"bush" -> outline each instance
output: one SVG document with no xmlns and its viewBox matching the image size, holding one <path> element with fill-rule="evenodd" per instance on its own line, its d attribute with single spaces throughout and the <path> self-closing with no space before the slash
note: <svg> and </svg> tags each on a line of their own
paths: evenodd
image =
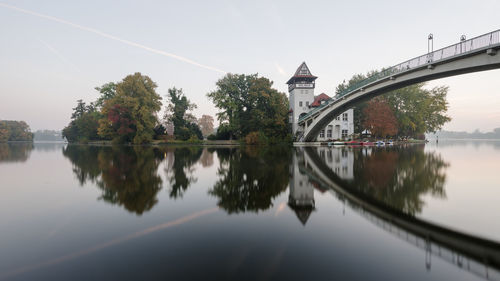
<svg viewBox="0 0 500 281">
<path fill-rule="evenodd" d="M 269 140 L 268 139 L 263 132 L 259 131 L 255 131 L 250 133 L 245 137 L 245 143 L 249 145 L 258 145 L 267 144 Z"/>
<path fill-rule="evenodd" d="M 215 134 L 211 134 L 207 136 L 207 140 L 217 140 L 217 136 Z"/>
</svg>

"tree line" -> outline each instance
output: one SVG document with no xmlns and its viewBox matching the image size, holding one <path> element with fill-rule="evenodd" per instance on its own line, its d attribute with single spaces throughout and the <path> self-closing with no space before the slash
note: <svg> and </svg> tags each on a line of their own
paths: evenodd
<svg viewBox="0 0 500 281">
<path fill-rule="evenodd" d="M 198 119 L 191 113 L 197 106 L 189 100 L 182 90 L 175 87 L 168 89 L 165 115 L 159 119 L 158 113 L 162 107 L 162 97 L 156 92 L 157 84 L 148 77 L 139 73 L 126 76 L 121 82 L 110 82 L 95 88 L 101 94 L 97 100 L 88 104 L 79 99 L 72 114 L 70 123 L 62 131 L 63 136 L 70 142 L 82 142 L 104 140 L 110 140 L 115 143 L 132 143 L 137 144 L 148 143 L 156 139 L 171 137 L 180 140 L 198 141 L 204 138 L 213 139 L 234 139 L 247 140 L 251 143 L 277 142 L 286 138 L 288 134 L 287 123 L 288 101 L 286 95 L 272 88 L 272 82 L 266 78 L 257 76 L 257 74 L 249 75 L 227 74 L 216 83 L 216 90 L 206 95 L 221 112 L 217 115 L 220 124 L 218 130 L 214 133 L 214 118 L 208 115 L 204 115 Z"/>
<path fill-rule="evenodd" d="M 20 121 L 0 120 L 0 142 L 15 141 L 33 141 L 33 134 L 30 129 L 29 125 L 25 121 Z"/>
</svg>

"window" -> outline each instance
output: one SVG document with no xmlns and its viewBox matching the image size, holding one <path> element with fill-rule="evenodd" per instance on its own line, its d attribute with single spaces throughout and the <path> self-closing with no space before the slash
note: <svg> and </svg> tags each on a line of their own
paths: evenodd
<svg viewBox="0 0 500 281">
<path fill-rule="evenodd" d="M 306 101 L 306 106 L 309 106 L 309 101 Z"/>
<path fill-rule="evenodd" d="M 347 138 L 348 134 L 348 130 L 342 130 L 342 135 L 341 135 L 343 139 L 346 138 Z"/>
<path fill-rule="evenodd" d="M 342 120 L 344 121 L 348 121 L 348 114 L 347 113 L 343 113 L 342 116 Z"/>
<path fill-rule="evenodd" d="M 340 116 L 338 116 L 337 115 L 336 120 L 340 120 Z"/>
<path fill-rule="evenodd" d="M 324 138 L 325 136 L 325 130 L 324 129 L 320 131 L 320 136 L 319 134 L 320 138 Z"/>
<path fill-rule="evenodd" d="M 332 138 L 332 130 L 330 129 L 328 130 L 327 131 L 327 138 Z"/>
<path fill-rule="evenodd" d="M 302 101 L 299 101 L 299 106 L 302 107 L 303 103 Z"/>
</svg>

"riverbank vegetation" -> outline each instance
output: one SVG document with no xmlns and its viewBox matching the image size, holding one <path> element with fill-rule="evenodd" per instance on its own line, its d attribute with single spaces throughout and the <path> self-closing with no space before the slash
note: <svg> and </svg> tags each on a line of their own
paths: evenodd
<svg viewBox="0 0 500 281">
<path fill-rule="evenodd" d="M 0 142 L 15 141 L 33 141 L 33 134 L 30 129 L 29 125 L 26 122 L 22 121 L 0 120 Z"/>
<path fill-rule="evenodd" d="M 156 142 L 183 142 L 196 143 L 206 138 L 210 140 L 237 140 L 251 144 L 277 143 L 286 140 L 290 140 L 287 121 L 288 101 L 286 95 L 272 88 L 273 81 L 255 74 L 251 75 L 227 74 L 216 83 L 216 90 L 206 94 L 220 111 L 217 117 L 220 123 L 218 130 L 214 132 L 214 117 L 205 114 L 198 120 L 191 111 L 198 106 L 189 100 L 183 90 L 173 87 L 169 89 L 166 98 L 165 114 L 162 119 L 158 118 L 158 113 L 162 107 L 161 97 L 156 91 L 157 85 L 147 76 L 137 73 L 126 77 L 120 82 L 110 82 L 96 88 L 100 94 L 97 100 L 88 104 L 82 100 L 78 100 L 72 114 L 70 123 L 62 131 L 63 136 L 70 142 L 104 142 L 142 144 Z"/>
</svg>

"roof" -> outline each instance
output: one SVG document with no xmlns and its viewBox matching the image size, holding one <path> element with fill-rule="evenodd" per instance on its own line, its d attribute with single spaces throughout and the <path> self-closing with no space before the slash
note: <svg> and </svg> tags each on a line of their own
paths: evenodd
<svg viewBox="0 0 500 281">
<path fill-rule="evenodd" d="M 291 84 L 297 78 L 310 78 L 314 81 L 317 77 L 311 74 L 311 73 L 305 62 L 303 62 L 297 69 L 294 75 L 288 80 L 287 84 Z"/>
<path fill-rule="evenodd" d="M 313 107 L 317 107 L 321 105 L 321 101 L 328 100 L 330 99 L 330 97 L 324 93 L 321 93 L 321 94 L 315 97 L 313 103 L 309 106 Z"/>
</svg>

